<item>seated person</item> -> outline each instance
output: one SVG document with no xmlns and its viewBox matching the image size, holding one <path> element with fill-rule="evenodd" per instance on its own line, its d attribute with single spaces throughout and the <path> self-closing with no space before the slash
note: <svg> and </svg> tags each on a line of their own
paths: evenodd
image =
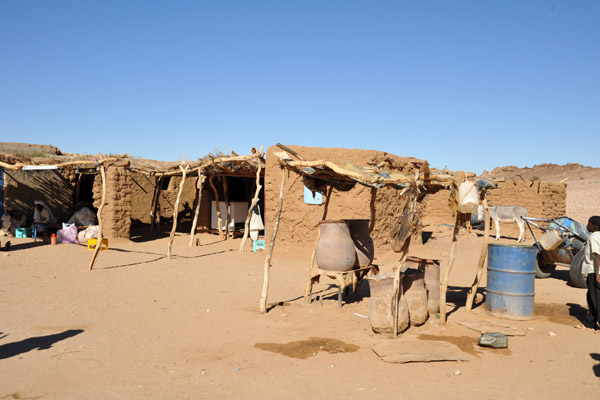
<svg viewBox="0 0 600 400">
<path fill-rule="evenodd" d="M 23 215 L 19 215 L 13 211 L 13 208 L 8 205 L 5 209 L 1 219 L 2 226 L 1 227 L 0 234 L 7 236 L 15 236 L 15 232 L 17 228 L 21 228 L 25 226 L 26 221 L 26 217 Z"/>
<path fill-rule="evenodd" d="M 48 206 L 45 201 L 39 200 L 34 200 L 35 206 L 33 220 L 33 224 L 54 224 L 57 222 L 57 218 L 53 214 Z"/>
<path fill-rule="evenodd" d="M 89 208 L 84 206 L 81 202 L 76 205 L 75 210 L 76 210 L 72 217 L 68 221 L 67 223 L 70 224 L 74 223 L 78 226 L 91 226 L 96 224 L 96 214 Z"/>
</svg>

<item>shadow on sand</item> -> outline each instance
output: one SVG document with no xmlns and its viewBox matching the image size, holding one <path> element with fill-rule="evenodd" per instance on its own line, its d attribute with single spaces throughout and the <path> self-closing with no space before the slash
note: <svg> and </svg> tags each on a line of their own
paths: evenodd
<svg viewBox="0 0 600 400">
<path fill-rule="evenodd" d="M 60 333 L 49 335 L 30 338 L 17 342 L 0 345 L 0 359 L 4 359 L 8 358 L 37 349 L 38 350 L 46 350 L 51 348 L 54 343 L 61 341 L 79 334 L 84 331 L 80 329 L 72 329 Z"/>
</svg>

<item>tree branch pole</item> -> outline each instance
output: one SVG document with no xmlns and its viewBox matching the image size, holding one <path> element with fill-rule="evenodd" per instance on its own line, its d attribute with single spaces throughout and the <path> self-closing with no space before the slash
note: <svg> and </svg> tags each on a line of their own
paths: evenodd
<svg viewBox="0 0 600 400">
<path fill-rule="evenodd" d="M 405 271 L 408 254 L 412 235 L 414 231 L 407 236 L 401 250 L 401 256 L 398 267 L 394 271 L 393 295 L 392 300 L 392 337 L 397 339 L 398 327 L 398 323 L 399 301 L 401 293 L 402 278 L 401 273 Z M 410 190 L 407 200 L 408 207 L 404 207 L 404 213 L 413 214 L 416 207 L 417 197 L 418 195 L 416 186 Z M 403 218 L 407 216 L 404 214 Z"/>
<path fill-rule="evenodd" d="M 247 239 L 249 235 L 249 225 L 251 218 L 253 210 L 258 203 L 260 194 L 260 190 L 262 189 L 262 185 L 260 183 L 261 165 L 259 165 L 257 170 L 256 177 L 256 188 L 255 193 L 250 206 L 247 217 L 245 221 L 245 226 L 243 238 L 240 245 L 240 252 L 244 251 L 245 244 Z"/>
<path fill-rule="evenodd" d="M 482 276 L 483 270 L 487 255 L 489 242 L 490 222 L 489 211 L 486 198 L 484 192 L 482 200 L 482 205 L 484 209 L 484 240 L 481 251 L 478 264 L 475 278 L 471 288 L 468 293 L 466 304 L 467 311 L 471 311 L 476 293 Z"/>
<path fill-rule="evenodd" d="M 149 233 L 151 233 L 154 231 L 156 222 L 156 216 L 157 206 L 161 188 L 162 182 L 163 177 L 158 177 L 154 177 L 155 182 L 155 186 L 153 194 L 151 208 L 150 212 L 151 222 Z"/>
<path fill-rule="evenodd" d="M 203 187 L 205 182 L 205 176 L 203 172 L 199 171 L 198 180 L 197 179 L 196 190 L 197 190 L 196 197 L 197 202 L 194 217 L 192 226 L 190 234 L 190 239 L 189 246 L 193 246 L 194 241 L 194 237 L 196 232 L 197 223 L 199 216 L 201 206 L 202 196 Z"/>
<path fill-rule="evenodd" d="M 225 175 L 222 179 L 223 185 L 224 194 L 224 198 L 226 206 L 226 230 L 225 228 L 226 235 L 226 239 L 229 239 L 230 235 L 233 237 L 233 230 L 232 232 L 230 227 L 231 219 L 231 209 L 228 192 L 228 179 Z"/>
<path fill-rule="evenodd" d="M 107 190 L 105 169 L 104 165 L 100 163 L 100 168 L 102 183 L 102 190 L 101 201 L 100 205 L 98 209 L 97 217 L 98 221 L 98 232 L 97 243 L 90 261 L 89 268 L 90 272 L 92 270 L 99 251 L 101 250 L 103 236 L 102 232 L 103 228 L 103 222 L 102 213 L 106 200 L 106 194 Z"/>
<path fill-rule="evenodd" d="M 377 189 L 373 187 L 371 187 L 371 191 L 370 210 L 370 215 L 371 219 L 369 225 L 369 233 L 372 233 L 373 230 L 375 225 L 376 214 L 375 205 L 376 199 Z"/>
<path fill-rule="evenodd" d="M 398 267 L 394 271 L 393 297 L 392 298 L 392 338 L 397 339 L 398 329 L 399 298 L 402 294 L 400 288 L 402 284 L 401 274 L 405 269 L 411 238 L 409 236 L 404 245 L 402 251 L 402 255 L 399 262 Z"/>
<path fill-rule="evenodd" d="M 220 238 L 223 238 L 222 221 L 222 217 L 220 208 L 220 204 L 218 191 L 215 186 L 213 181 L 213 177 L 211 174 L 209 177 L 209 182 L 211 187 L 212 187 L 215 197 L 215 204 L 217 215 L 217 219 L 218 231 Z"/>
<path fill-rule="evenodd" d="M 446 296 L 447 292 L 448 280 L 453 264 L 455 260 L 457 244 L 460 228 L 460 212 L 457 211 L 456 219 L 454 227 L 452 241 L 449 258 L 447 263 L 443 263 L 441 274 L 440 287 L 440 320 L 441 324 L 446 324 Z"/>
<path fill-rule="evenodd" d="M 168 245 L 167 256 L 168 259 L 171 259 L 172 245 L 177 226 L 178 209 L 184 187 L 187 172 L 189 169 L 189 165 L 186 165 L 184 169 L 182 166 L 178 167 L 182 170 L 182 179 L 179 190 L 175 205 L 174 204 L 173 219 L 172 228 Z"/>
<path fill-rule="evenodd" d="M 282 168 L 282 172 L 281 181 L 279 201 L 272 234 L 264 266 L 264 278 L 262 294 L 260 302 L 260 313 L 267 313 L 267 300 L 270 275 L 271 260 L 280 220 L 281 213 L 283 205 L 283 201 L 285 186 L 286 172 L 285 168 Z"/>
<path fill-rule="evenodd" d="M 356 179 L 368 184 L 380 183 L 383 184 L 406 183 L 410 183 L 414 182 L 414 178 L 410 176 L 397 176 L 389 178 L 384 178 L 380 177 L 374 178 L 365 174 L 353 171 L 340 167 L 334 163 L 326 160 L 308 161 L 288 161 L 280 159 L 279 162 L 281 165 L 298 168 L 303 168 L 308 167 L 312 168 L 319 167 L 326 167 L 340 175 Z M 442 174 L 430 174 L 428 180 L 423 179 L 424 183 L 450 183 L 453 179 L 452 175 Z"/>
<path fill-rule="evenodd" d="M 312 286 L 313 282 L 312 277 L 312 272 L 314 268 L 316 257 L 316 248 L 320 238 L 320 225 L 317 231 L 317 238 L 316 238 L 309 266 L 308 280 L 307 285 L 304 296 L 305 302 L 310 302 L 309 295 L 312 291 Z M 321 221 L 325 221 L 328 211 L 329 202 L 332 194 L 333 186 L 329 186 L 326 195 L 326 199 L 322 216 Z"/>
<path fill-rule="evenodd" d="M 117 160 L 117 158 L 108 158 L 95 161 L 97 160 L 85 160 L 73 161 L 56 164 L 48 164 L 57 168 L 63 168 L 68 166 L 81 165 L 91 165 L 95 166 L 110 162 L 113 162 Z M 35 166 L 38 164 L 27 164 L 18 162 L 14 164 L 5 163 L 0 161 L 0 167 L 11 170 L 20 170 L 25 167 L 30 166 Z"/>
</svg>

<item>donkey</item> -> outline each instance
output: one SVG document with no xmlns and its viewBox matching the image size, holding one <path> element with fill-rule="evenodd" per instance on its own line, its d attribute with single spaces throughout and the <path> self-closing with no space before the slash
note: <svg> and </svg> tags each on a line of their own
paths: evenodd
<svg viewBox="0 0 600 400">
<path fill-rule="evenodd" d="M 525 232 L 525 221 L 520 217 L 527 217 L 528 213 L 527 209 L 521 206 L 500 206 L 492 207 L 488 207 L 491 219 L 494 220 L 496 232 L 496 240 L 499 240 L 500 236 L 500 222 L 508 223 L 511 222 L 516 222 L 520 230 L 520 234 L 517 242 L 521 242 L 524 240 Z"/>
</svg>

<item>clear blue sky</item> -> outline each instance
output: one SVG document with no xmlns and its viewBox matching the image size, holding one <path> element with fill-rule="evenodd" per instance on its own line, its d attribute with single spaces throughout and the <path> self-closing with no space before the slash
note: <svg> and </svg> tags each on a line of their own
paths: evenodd
<svg viewBox="0 0 600 400">
<path fill-rule="evenodd" d="M 64 152 L 127 154 L 161 160 L 196 159 L 216 149 L 247 154 L 252 146 L 281 144 L 374 149 L 426 159 L 434 166 L 479 172 L 506 165 L 530 166 L 545 162 L 563 163 L 574 162 L 600 167 L 600 2 L 596 0 L 564 1 L 491 0 L 463 1 L 267 1 L 1 0 L 0 5 L 0 140 L 58 145 Z"/>
</svg>

